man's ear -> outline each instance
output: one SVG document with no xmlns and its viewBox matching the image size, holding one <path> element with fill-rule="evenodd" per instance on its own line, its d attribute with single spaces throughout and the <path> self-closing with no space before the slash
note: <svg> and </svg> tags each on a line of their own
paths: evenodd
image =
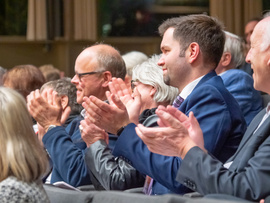
<svg viewBox="0 0 270 203">
<path fill-rule="evenodd" d="M 108 87 L 108 83 L 111 82 L 112 78 L 112 75 L 110 71 L 106 71 L 102 73 L 103 81 L 102 87 L 103 86 L 104 87 Z"/>
<path fill-rule="evenodd" d="M 226 67 L 227 66 L 231 63 L 231 57 L 232 57 L 230 52 L 224 52 L 221 59 L 221 65 Z"/>
<path fill-rule="evenodd" d="M 63 110 L 68 107 L 68 100 L 69 100 L 67 95 L 62 95 L 61 98 L 61 105 Z"/>
<path fill-rule="evenodd" d="M 188 59 L 189 63 L 192 63 L 197 59 L 200 52 L 200 48 L 198 43 L 194 42 L 192 42 L 189 46 L 187 50 L 188 52 L 187 51 L 188 55 Z"/>
</svg>

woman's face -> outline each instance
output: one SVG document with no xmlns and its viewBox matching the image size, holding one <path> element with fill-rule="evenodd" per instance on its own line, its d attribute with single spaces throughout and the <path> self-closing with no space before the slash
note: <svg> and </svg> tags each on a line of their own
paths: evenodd
<svg viewBox="0 0 270 203">
<path fill-rule="evenodd" d="M 155 88 L 153 86 L 145 84 L 137 80 L 136 81 L 132 81 L 132 89 L 136 88 L 140 94 L 141 96 L 141 102 L 142 106 L 141 108 L 141 112 L 146 109 L 150 109 L 156 107 L 157 107 L 157 105 L 153 98 L 155 93 Z"/>
</svg>

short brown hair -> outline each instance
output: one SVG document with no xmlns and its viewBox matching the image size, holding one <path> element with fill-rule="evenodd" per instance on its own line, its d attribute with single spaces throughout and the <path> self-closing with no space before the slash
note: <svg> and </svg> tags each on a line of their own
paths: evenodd
<svg viewBox="0 0 270 203">
<path fill-rule="evenodd" d="M 36 67 L 32 65 L 18 65 L 9 70 L 4 74 L 3 78 L 3 82 L 4 86 L 14 89 L 19 92 L 26 98 L 28 94 L 32 91 L 38 89 L 40 89 L 43 84 L 45 83 L 45 79 L 41 71 Z"/>
<path fill-rule="evenodd" d="M 216 67 L 219 62 L 222 55 L 225 41 L 225 35 L 223 31 L 223 25 L 215 18 L 202 14 L 195 15 L 190 15 L 173 18 L 167 20 L 159 26 L 159 32 L 162 37 L 166 30 L 171 27 L 175 28 L 173 36 L 174 36 L 174 39 L 178 40 L 181 45 L 182 49 L 179 55 L 183 55 L 183 54 L 191 43 L 194 42 L 198 43 L 202 52 L 205 63 L 213 63 Z"/>
</svg>

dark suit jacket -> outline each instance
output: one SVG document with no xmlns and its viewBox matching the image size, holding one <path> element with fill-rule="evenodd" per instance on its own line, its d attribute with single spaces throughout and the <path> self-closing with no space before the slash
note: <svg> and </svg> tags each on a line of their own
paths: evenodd
<svg viewBox="0 0 270 203">
<path fill-rule="evenodd" d="M 239 106 L 235 100 L 225 87 L 220 77 L 214 72 L 211 72 L 204 76 L 191 93 L 182 104 L 179 109 L 187 115 L 192 111 L 198 120 L 202 129 L 204 134 L 205 144 L 206 148 L 217 157 L 224 162 L 235 152 L 240 142 L 246 128 L 245 122 Z M 131 163 L 134 167 L 142 173 L 148 175 L 154 179 L 152 194 L 163 194 L 171 191 L 182 194 L 188 191 L 185 188 L 175 180 L 178 170 L 181 164 L 181 159 L 177 157 L 168 157 L 155 154 L 150 152 L 147 147 L 136 134 L 134 124 L 129 124 L 124 130 L 118 139 L 113 154 L 116 156 L 121 156 Z"/>
<path fill-rule="evenodd" d="M 237 151 L 227 162 L 234 161 L 228 169 L 224 168 L 221 162 L 207 154 L 197 147 L 192 148 L 187 154 L 182 163 L 179 169 L 177 180 L 187 186 L 205 195 L 212 193 L 219 193 L 231 195 L 250 200 L 257 201 L 265 197 L 270 194 L 270 117 L 262 124 L 254 134 L 253 133 L 262 119 L 265 113 L 265 108 L 254 118 L 247 130 L 241 142 Z"/>
<path fill-rule="evenodd" d="M 81 116 L 77 116 L 66 128 L 60 126 L 52 129 L 47 132 L 44 136 L 42 140 L 44 145 L 50 157 L 53 164 L 52 174 L 51 179 L 51 184 L 59 181 L 63 181 L 75 187 L 91 184 L 90 176 L 88 172 L 87 167 L 84 161 L 84 154 L 86 149 L 86 145 L 81 136 L 79 129 L 80 122 L 83 118 Z M 115 135 L 109 135 L 109 147 L 113 148 L 116 137 Z"/>
</svg>

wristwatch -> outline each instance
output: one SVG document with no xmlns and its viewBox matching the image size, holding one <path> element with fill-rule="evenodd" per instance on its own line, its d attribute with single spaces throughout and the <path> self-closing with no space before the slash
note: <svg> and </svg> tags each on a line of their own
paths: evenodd
<svg viewBox="0 0 270 203">
<path fill-rule="evenodd" d="M 54 125 L 50 125 L 48 128 L 47 132 L 52 129 L 58 126 Z"/>
</svg>

